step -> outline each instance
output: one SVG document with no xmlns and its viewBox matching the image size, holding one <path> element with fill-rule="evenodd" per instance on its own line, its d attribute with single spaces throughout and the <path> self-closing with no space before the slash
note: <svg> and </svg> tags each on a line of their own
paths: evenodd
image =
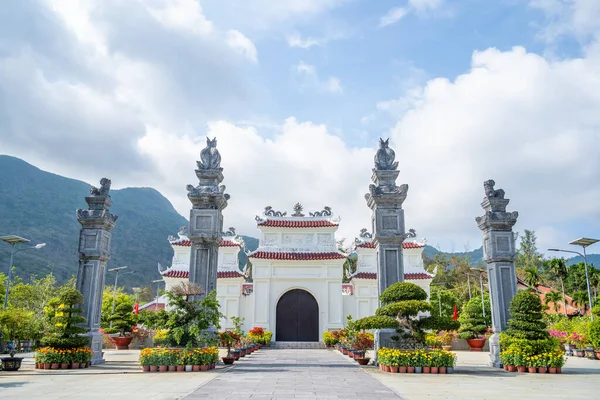
<svg viewBox="0 0 600 400">
<path fill-rule="evenodd" d="M 324 349 L 327 347 L 321 342 L 288 342 L 276 341 L 271 346 L 272 348 L 281 349 Z"/>
</svg>

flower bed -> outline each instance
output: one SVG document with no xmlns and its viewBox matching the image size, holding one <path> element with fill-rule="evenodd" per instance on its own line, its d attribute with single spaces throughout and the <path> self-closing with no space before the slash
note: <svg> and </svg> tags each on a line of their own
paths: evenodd
<svg viewBox="0 0 600 400">
<path fill-rule="evenodd" d="M 36 369 L 70 369 L 85 368 L 89 366 L 92 355 L 91 349 L 86 347 L 82 348 L 64 349 L 49 347 L 38 348 L 35 355 Z"/>
<path fill-rule="evenodd" d="M 385 372 L 390 372 L 411 373 L 415 372 L 420 373 L 445 373 L 452 372 L 456 361 L 456 355 L 449 351 L 436 349 L 434 350 L 406 350 L 390 349 L 385 347 L 378 350 L 378 361 L 381 369 Z M 448 371 L 449 367 L 452 370 Z"/>
<path fill-rule="evenodd" d="M 506 371 L 513 372 L 520 372 L 561 373 L 561 369 L 565 362 L 564 352 L 560 349 L 556 349 L 552 351 L 531 355 L 526 350 L 522 350 L 515 347 L 511 347 L 501 352 L 500 359 Z"/>
<path fill-rule="evenodd" d="M 219 358 L 219 352 L 217 346 L 203 348 L 185 349 L 147 348 L 140 351 L 139 361 L 144 372 L 153 372 L 158 371 L 162 372 L 169 371 L 203 371 L 214 368 Z"/>
</svg>

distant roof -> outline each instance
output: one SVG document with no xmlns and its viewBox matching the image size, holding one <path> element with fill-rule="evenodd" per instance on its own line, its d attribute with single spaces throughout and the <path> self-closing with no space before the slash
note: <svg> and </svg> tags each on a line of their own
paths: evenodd
<svg viewBox="0 0 600 400">
<path fill-rule="evenodd" d="M 290 219 L 268 219 L 257 222 L 259 226 L 273 227 L 296 228 L 311 228 L 330 227 L 334 227 L 340 224 L 329 220 L 325 220 L 321 219 L 317 220 L 307 218 L 306 220 Z"/>
<path fill-rule="evenodd" d="M 404 280 L 411 280 L 432 279 L 434 276 L 427 273 L 404 273 Z M 359 272 L 351 277 L 351 279 L 377 279 L 377 273 L 365 272 Z"/>
<path fill-rule="evenodd" d="M 404 250 L 405 249 L 411 249 L 424 248 L 426 244 L 415 242 L 403 242 L 402 246 Z M 358 248 L 372 248 L 372 249 L 376 248 L 375 244 L 372 242 L 364 242 L 357 245 L 355 246 Z"/>
<path fill-rule="evenodd" d="M 270 259 L 281 260 L 319 260 L 340 259 L 344 259 L 348 256 L 339 252 L 280 252 L 260 251 L 256 251 L 249 254 L 248 258 Z"/>
</svg>

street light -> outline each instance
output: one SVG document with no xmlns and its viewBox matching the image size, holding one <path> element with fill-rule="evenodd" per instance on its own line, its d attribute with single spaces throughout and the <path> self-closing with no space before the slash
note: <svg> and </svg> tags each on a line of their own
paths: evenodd
<svg viewBox="0 0 600 400">
<path fill-rule="evenodd" d="M 113 297 L 111 314 L 114 314 L 116 297 L 117 285 L 119 274 L 120 271 L 129 267 L 126 266 L 121 266 L 123 267 L 118 267 L 107 270 L 110 272 L 116 272 L 114 287 L 113 292 Z M 120 275 L 124 275 L 136 273 L 136 271 L 131 271 L 122 274 Z M 112 328 L 112 322 L 111 320 L 109 327 Z"/>
<path fill-rule="evenodd" d="M 592 298 L 590 284 L 588 269 L 586 253 L 586 247 L 587 247 L 600 241 L 600 239 L 584 238 L 580 238 L 570 242 L 568 244 L 581 246 L 583 249 L 583 254 L 575 251 L 558 249 L 554 248 L 548 250 L 548 251 L 563 252 L 577 254 L 583 258 L 584 262 L 585 271 L 589 305 L 590 309 L 592 308 Z M 594 319 L 593 313 L 590 312 L 590 315 L 592 322 Z"/>
<path fill-rule="evenodd" d="M 157 280 L 153 280 L 152 283 L 157 283 L 156 289 L 155 306 L 155 311 L 159 310 L 158 309 L 158 303 L 159 291 L 158 293 L 160 283 L 163 282 L 165 282 L 164 279 L 161 279 Z"/>
<path fill-rule="evenodd" d="M 9 288 L 11 277 L 13 264 L 14 254 L 20 251 L 36 249 L 40 249 L 44 247 L 47 243 L 41 243 L 34 246 L 21 248 L 17 248 L 18 245 L 22 243 L 29 243 L 31 240 L 14 235 L 0 237 L 0 240 L 4 241 L 12 246 L 11 250 L 7 281 L 6 285 L 4 301 L 3 310 L 6 310 L 8 302 Z"/>
<path fill-rule="evenodd" d="M 482 310 L 483 316 L 485 320 L 486 314 L 485 310 L 484 297 L 483 284 L 482 277 L 483 273 L 487 272 L 484 270 L 472 267 L 471 270 L 477 271 L 479 272 L 480 288 L 481 292 Z"/>
</svg>

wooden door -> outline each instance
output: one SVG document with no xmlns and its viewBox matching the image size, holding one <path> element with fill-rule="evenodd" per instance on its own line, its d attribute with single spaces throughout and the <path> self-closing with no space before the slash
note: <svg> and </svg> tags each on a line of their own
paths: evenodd
<svg viewBox="0 0 600 400">
<path fill-rule="evenodd" d="M 276 341 L 299 341 L 304 342 L 315 341 L 319 341 L 319 315 L 317 302 L 313 296 L 305 290 L 298 289 L 294 289 L 287 292 L 282 296 L 277 304 L 276 315 Z"/>
</svg>

